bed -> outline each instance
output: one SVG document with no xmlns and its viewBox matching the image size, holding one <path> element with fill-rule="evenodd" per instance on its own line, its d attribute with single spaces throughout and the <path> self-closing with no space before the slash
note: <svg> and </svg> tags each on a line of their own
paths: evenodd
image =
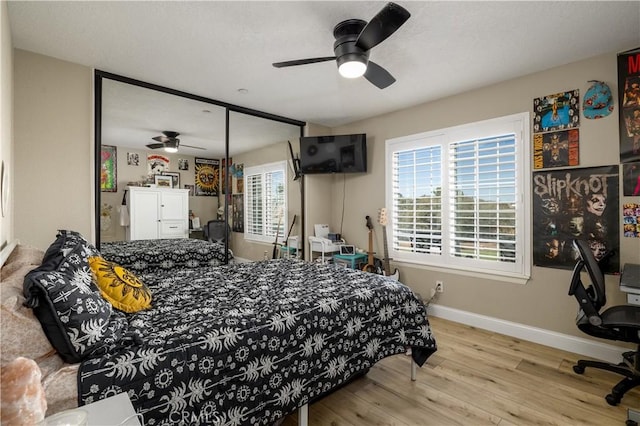
<svg viewBox="0 0 640 426">
<path fill-rule="evenodd" d="M 103 257 L 124 266 L 136 274 L 167 271 L 176 268 L 199 268 L 205 266 L 217 266 L 225 263 L 225 247 L 224 243 L 212 242 L 190 238 L 183 239 L 165 239 L 103 242 L 100 246 L 100 252 Z M 233 261 L 233 252 L 228 249 L 228 258 L 229 262 Z"/>
<path fill-rule="evenodd" d="M 108 318 L 108 330 L 114 333 L 104 338 L 77 363 L 77 404 L 82 405 L 123 392 L 127 393 L 137 411 L 143 414 L 147 425 L 185 423 L 202 424 L 270 424 L 313 401 L 366 371 L 380 359 L 412 349 L 413 360 L 421 366 L 436 349 L 424 306 L 409 288 L 388 278 L 336 266 L 310 263 L 295 258 L 233 264 L 213 267 L 183 268 L 139 274 L 153 295 L 152 308 L 128 314 L 113 310 Z M 96 254 L 91 247 L 80 252 L 89 256 Z M 66 253 L 64 243 L 55 249 Z M 48 262 L 49 249 L 42 260 Z M 33 288 L 25 294 L 34 295 Z"/>
</svg>

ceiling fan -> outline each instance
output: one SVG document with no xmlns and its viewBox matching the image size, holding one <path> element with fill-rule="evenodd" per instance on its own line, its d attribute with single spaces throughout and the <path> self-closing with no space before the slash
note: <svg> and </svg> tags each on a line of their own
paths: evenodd
<svg viewBox="0 0 640 426">
<path fill-rule="evenodd" d="M 158 141 L 158 143 L 153 143 L 145 145 L 151 149 L 156 149 L 163 148 L 167 152 L 174 153 L 178 151 L 178 147 L 180 144 L 180 139 L 178 139 L 179 133 L 174 131 L 162 131 L 163 135 L 154 137 L 151 139 Z M 183 144 L 182 146 L 191 148 L 204 150 L 205 148 L 187 145 Z"/>
<path fill-rule="evenodd" d="M 358 19 L 350 19 L 340 22 L 334 27 L 333 34 L 335 38 L 334 47 L 335 56 L 304 59 L 273 63 L 273 67 L 280 68 L 336 60 L 340 74 L 344 77 L 349 78 L 364 76 L 367 80 L 379 88 L 384 89 L 396 81 L 394 77 L 382 67 L 369 59 L 369 53 L 371 49 L 386 39 L 408 20 L 410 13 L 402 7 L 394 3 L 390 2 L 368 22 Z"/>
</svg>

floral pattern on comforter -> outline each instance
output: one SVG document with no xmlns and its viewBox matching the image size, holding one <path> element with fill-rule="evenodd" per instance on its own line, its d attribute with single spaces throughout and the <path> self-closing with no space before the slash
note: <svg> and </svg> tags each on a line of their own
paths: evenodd
<svg viewBox="0 0 640 426">
<path fill-rule="evenodd" d="M 146 274 L 141 277 L 153 292 L 153 309 L 129 315 L 130 326 L 145 335 L 142 344 L 125 348 L 115 348 L 106 355 L 85 360 L 79 368 L 79 400 L 84 404 L 122 392 L 128 393 L 137 412 L 143 413 L 146 425 L 185 424 L 246 425 L 269 424 L 342 384 L 385 357 L 403 352 L 411 346 L 414 359 L 421 365 L 436 348 L 423 304 L 408 287 L 385 277 L 332 265 L 325 265 L 297 260 L 281 259 L 208 268 L 175 270 L 170 273 Z"/>
<path fill-rule="evenodd" d="M 100 246 L 100 252 L 105 259 L 116 263 L 137 274 L 167 271 L 176 268 L 199 268 L 205 266 L 217 266 L 225 263 L 224 244 L 197 239 L 164 239 L 104 242 Z M 229 261 L 233 260 L 233 254 L 229 249 Z"/>
</svg>

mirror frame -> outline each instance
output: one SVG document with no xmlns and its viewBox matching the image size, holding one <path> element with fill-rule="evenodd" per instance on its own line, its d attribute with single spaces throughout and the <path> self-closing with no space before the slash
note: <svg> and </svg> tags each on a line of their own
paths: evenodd
<svg viewBox="0 0 640 426">
<path fill-rule="evenodd" d="M 231 104 L 205 97 L 123 76 L 96 69 L 94 73 L 94 139 L 95 143 L 94 152 L 94 189 L 95 193 L 94 212 L 94 219 L 95 245 L 100 249 L 100 225 L 101 187 L 100 183 L 102 132 L 102 83 L 105 78 L 153 90 L 223 107 L 225 108 L 225 164 L 229 163 L 229 126 L 230 112 L 232 111 L 293 125 L 300 127 L 300 137 L 304 136 L 304 129 L 306 122 L 301 121 Z M 304 242 L 304 192 L 302 189 L 301 206 L 302 239 Z M 225 193 L 229 193 L 231 183 L 229 173 L 225 173 Z M 228 254 L 229 239 L 225 239 L 225 264 L 229 263 Z M 228 209 L 224 208 L 224 220 L 227 227 L 229 219 Z M 226 196 L 223 201 L 226 205 Z"/>
</svg>

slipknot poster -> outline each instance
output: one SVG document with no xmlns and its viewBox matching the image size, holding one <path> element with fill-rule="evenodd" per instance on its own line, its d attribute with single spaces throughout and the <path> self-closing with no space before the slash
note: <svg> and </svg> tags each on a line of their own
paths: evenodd
<svg viewBox="0 0 640 426">
<path fill-rule="evenodd" d="M 533 257 L 534 265 L 555 268 L 572 269 L 576 262 L 577 256 L 572 244 L 573 239 L 587 240 L 596 259 L 601 260 L 607 251 L 614 250 L 619 253 L 619 167 L 609 166 L 534 172 L 533 177 Z M 620 268 L 619 261 L 619 254 L 614 254 L 603 268 L 604 273 L 618 273 Z"/>
<path fill-rule="evenodd" d="M 635 50 L 618 54 L 618 89 L 620 108 L 619 106 L 620 146 L 620 162 L 631 162 L 640 160 L 640 48 Z"/>
</svg>

